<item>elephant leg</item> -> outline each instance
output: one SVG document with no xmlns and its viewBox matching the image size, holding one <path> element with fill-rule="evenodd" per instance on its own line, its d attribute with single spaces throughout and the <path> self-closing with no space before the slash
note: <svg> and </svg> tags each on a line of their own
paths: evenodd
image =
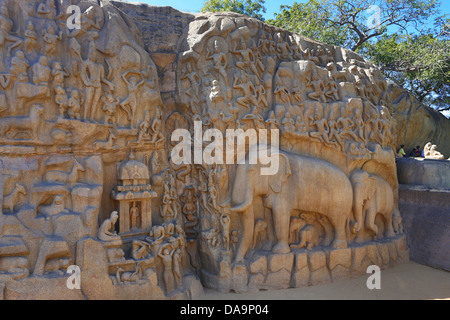
<svg viewBox="0 0 450 320">
<path fill-rule="evenodd" d="M 244 261 L 246 253 L 247 253 L 251 245 L 253 240 L 254 230 L 254 215 L 253 206 L 250 206 L 246 211 L 242 212 L 243 230 L 243 235 L 241 239 L 240 243 L 235 259 L 235 263 L 241 263 Z"/>
<path fill-rule="evenodd" d="M 339 217 L 338 219 L 334 219 L 337 221 L 332 221 L 333 223 L 335 234 L 335 238 L 332 244 L 332 247 L 337 249 L 339 248 L 340 249 L 347 248 L 346 226 L 347 221 L 346 218 Z"/>
<path fill-rule="evenodd" d="M 375 224 L 375 219 L 377 211 L 373 203 L 370 203 L 367 211 L 366 218 L 366 228 L 374 232 L 375 236 L 378 234 L 378 228 Z"/>
<path fill-rule="evenodd" d="M 397 214 L 400 215 L 398 209 L 393 209 L 389 213 L 385 215 L 386 221 L 386 236 L 389 237 L 394 237 L 395 235 L 395 233 L 393 225 L 393 218 L 392 220 L 393 214 Z"/>
<path fill-rule="evenodd" d="M 291 252 L 288 241 L 289 239 L 289 230 L 290 214 L 290 210 L 288 210 L 282 206 L 272 208 L 273 214 L 273 218 L 275 229 L 276 237 L 278 242 L 277 243 L 272 250 L 275 253 L 280 253 L 282 254 Z"/>
</svg>

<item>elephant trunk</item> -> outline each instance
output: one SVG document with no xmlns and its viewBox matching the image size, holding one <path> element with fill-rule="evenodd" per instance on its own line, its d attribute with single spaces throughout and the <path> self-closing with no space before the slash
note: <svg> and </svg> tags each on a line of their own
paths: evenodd
<svg viewBox="0 0 450 320">
<path fill-rule="evenodd" d="M 238 203 L 235 206 L 230 208 L 230 211 L 235 212 L 242 212 L 246 211 L 252 206 L 253 202 L 253 192 L 252 187 L 251 185 L 247 185 L 247 189 L 245 193 L 244 201 L 242 202 L 235 201 L 237 197 L 239 200 L 242 196 L 241 190 L 237 190 L 237 192 L 233 191 L 232 200 L 233 203 Z"/>
<path fill-rule="evenodd" d="M 357 225 L 356 232 L 360 231 L 363 227 L 363 221 L 364 199 L 364 194 L 363 185 L 362 183 L 358 183 L 354 185 L 354 190 L 353 207 L 355 218 Z"/>
</svg>

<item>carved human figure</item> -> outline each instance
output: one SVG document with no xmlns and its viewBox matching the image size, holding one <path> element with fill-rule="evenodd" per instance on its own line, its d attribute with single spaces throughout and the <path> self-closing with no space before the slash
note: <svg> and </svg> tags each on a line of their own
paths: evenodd
<svg viewBox="0 0 450 320">
<path fill-rule="evenodd" d="M 9 18 L 9 14 L 8 9 L 5 2 L 0 3 L 0 55 L 4 47 L 7 42 L 13 42 L 13 44 L 7 47 L 7 55 L 10 56 L 12 49 L 19 47 L 22 43 L 22 39 L 11 34 L 12 29 L 14 25 L 13 21 Z"/>
<path fill-rule="evenodd" d="M 236 67 L 246 72 L 247 67 L 248 68 L 260 79 L 260 75 L 256 67 L 255 62 L 255 57 L 252 50 L 248 48 L 246 43 L 244 39 L 242 37 L 241 39 L 240 44 L 242 49 L 238 50 L 237 51 L 237 47 L 232 51 L 231 52 L 235 54 L 240 54 L 242 61 L 240 61 L 236 62 Z"/>
<path fill-rule="evenodd" d="M 55 92 L 55 102 L 58 106 L 59 112 L 59 116 L 64 119 L 64 115 L 67 108 L 68 103 L 68 99 L 67 94 L 65 90 L 62 86 L 58 86 L 54 88 Z"/>
<path fill-rule="evenodd" d="M 122 239 L 117 234 L 117 232 L 113 230 L 117 221 L 119 217 L 118 213 L 119 212 L 115 211 L 111 213 L 110 218 L 105 220 L 101 225 L 99 229 L 98 236 L 99 240 L 104 241 L 110 242 L 111 241 L 116 241 Z"/>
<path fill-rule="evenodd" d="M 137 202 L 133 202 L 132 206 L 130 209 L 130 228 L 132 229 L 139 228 L 139 223 L 138 223 L 140 216 L 140 210 L 136 203 Z"/>
<path fill-rule="evenodd" d="M 183 81 L 185 80 L 189 82 L 189 84 L 185 89 L 185 94 L 188 95 L 191 100 L 191 106 L 192 104 L 196 105 L 199 101 L 199 96 L 200 92 L 199 92 L 201 84 L 201 79 L 197 72 L 193 70 L 191 62 L 187 62 L 185 65 L 186 67 L 185 71 L 181 76 L 181 80 Z"/>
<path fill-rule="evenodd" d="M 225 250 L 230 250 L 230 230 L 231 220 L 228 214 L 227 213 L 223 213 L 220 217 L 220 221 L 222 228 L 222 233 L 223 245 Z"/>
<path fill-rule="evenodd" d="M 173 273 L 175 281 L 176 288 L 181 288 L 183 285 L 182 262 L 182 258 L 183 254 L 181 248 L 177 248 L 174 252 L 173 257 Z"/>
<path fill-rule="evenodd" d="M 356 142 L 358 142 L 358 138 L 357 136 L 352 130 L 355 126 L 355 124 L 350 117 L 347 116 L 346 112 L 344 112 L 343 116 L 338 119 L 337 122 L 338 126 L 340 126 L 340 136 L 343 138 L 352 139 Z"/>
<path fill-rule="evenodd" d="M 39 47 L 38 42 L 38 38 L 36 30 L 35 32 L 35 27 L 33 23 L 34 22 L 28 21 L 27 26 L 27 28 L 24 34 L 25 38 L 24 44 L 26 53 L 31 54 L 37 52 Z"/>
<path fill-rule="evenodd" d="M 114 85 L 106 79 L 105 69 L 102 64 L 98 63 L 98 60 L 96 54 L 96 46 L 94 42 L 90 42 L 89 47 L 88 59 L 82 62 L 82 71 L 80 75 L 83 82 L 86 87 L 86 95 L 84 109 L 84 120 L 86 121 L 90 120 L 95 121 L 95 117 L 97 112 L 102 92 L 102 82 L 108 85 L 111 91 L 114 91 Z"/>
<path fill-rule="evenodd" d="M 308 94 L 308 98 L 312 100 L 319 101 L 326 103 L 327 101 L 325 94 L 325 86 L 322 80 L 320 80 L 316 71 L 314 70 L 312 73 L 311 79 L 308 79 L 306 86 L 307 87 L 312 87 L 314 91 Z"/>
<path fill-rule="evenodd" d="M 269 130 L 274 130 L 279 128 L 279 124 L 277 118 L 276 120 L 275 114 L 273 110 L 272 109 L 269 113 L 268 117 L 265 121 L 266 125 L 267 125 Z"/>
<path fill-rule="evenodd" d="M 175 213 L 173 209 L 173 205 L 172 204 L 174 200 L 173 200 L 171 195 L 170 188 L 167 182 L 165 183 L 164 184 L 164 193 L 162 201 L 163 204 L 161 214 L 165 222 L 173 220 L 175 216 Z"/>
<path fill-rule="evenodd" d="M 36 85 L 44 86 L 48 86 L 50 81 L 51 71 L 48 65 L 48 61 L 47 57 L 43 56 L 41 56 L 36 64 L 34 64 L 32 68 L 33 76 L 33 83 Z"/>
<path fill-rule="evenodd" d="M 150 115 L 148 110 L 146 110 L 144 117 L 144 118 L 140 124 L 138 130 L 138 135 L 137 142 L 140 143 L 144 142 L 145 141 L 149 141 L 151 140 L 150 129 L 151 125 L 150 120 Z"/>
<path fill-rule="evenodd" d="M 235 74 L 234 79 L 234 81 L 233 88 L 237 90 L 241 90 L 245 96 L 238 98 L 236 102 L 240 105 L 246 108 L 250 109 L 251 106 L 255 106 L 258 105 L 257 97 L 257 93 L 255 88 L 252 82 L 249 81 L 249 77 L 247 73 L 242 71 L 241 76 L 241 83 L 239 84 L 238 85 L 239 79 Z"/>
<path fill-rule="evenodd" d="M 286 112 L 286 113 L 282 121 L 282 129 L 284 133 L 294 133 L 295 131 L 295 122 L 290 113 L 291 112 Z"/>
<path fill-rule="evenodd" d="M 61 31 L 57 34 L 54 28 L 50 25 L 46 30 L 43 30 L 42 35 L 43 40 L 45 44 L 44 47 L 44 54 L 49 57 L 53 57 L 55 55 L 58 42 L 62 40 L 62 31 Z"/>
<path fill-rule="evenodd" d="M 323 118 L 323 116 L 319 113 L 321 112 L 316 111 L 314 115 L 314 119 L 313 124 L 316 130 L 309 133 L 312 138 L 321 139 L 327 144 L 330 144 L 329 137 L 330 128 L 329 128 L 327 120 Z"/>
<path fill-rule="evenodd" d="M 37 16 L 47 19 L 51 20 L 55 19 L 56 15 L 56 9 L 55 0 L 44 0 L 38 4 L 36 11 Z"/>
<path fill-rule="evenodd" d="M 283 61 L 289 61 L 292 59 L 292 55 L 290 46 L 289 45 L 282 37 L 281 33 L 278 33 L 277 39 L 278 38 L 277 44 L 277 48 L 278 58 Z"/>
<path fill-rule="evenodd" d="M 325 94 L 326 98 L 327 98 L 334 101 L 339 101 L 340 99 L 339 92 L 339 88 L 337 85 L 336 81 L 333 79 L 328 79 L 327 86 L 329 89 Z"/>
<path fill-rule="evenodd" d="M 127 80 L 127 76 L 133 71 L 130 70 L 122 74 L 122 78 L 127 85 L 128 92 L 128 96 L 120 103 L 121 108 L 127 113 L 128 121 L 132 122 L 135 118 L 136 114 L 137 102 L 137 96 L 139 88 L 144 84 L 144 80 L 139 81 L 137 77 L 133 75 Z"/>
<path fill-rule="evenodd" d="M 70 99 L 69 97 L 68 102 L 68 110 L 67 112 L 70 119 L 74 119 L 81 120 L 81 107 L 82 103 L 79 91 L 75 89 L 71 91 Z"/>
<path fill-rule="evenodd" d="M 158 252 L 158 257 L 160 257 L 163 264 L 164 269 L 163 270 L 163 279 L 166 291 L 168 293 L 169 293 L 176 289 L 175 282 L 173 266 L 173 255 L 175 250 L 173 246 L 171 244 L 167 244 L 161 248 L 159 254 Z"/>
<path fill-rule="evenodd" d="M 103 120 L 105 124 L 110 124 L 115 125 L 116 123 L 116 116 L 117 108 L 119 104 L 119 100 L 113 96 L 110 92 L 106 92 L 102 97 L 103 106 L 102 110 L 104 111 L 105 115 L 104 120 Z"/>
<path fill-rule="evenodd" d="M 30 66 L 29 62 L 26 58 L 24 52 L 19 50 L 12 59 L 11 62 L 11 67 L 9 71 L 10 75 L 16 78 L 18 82 L 28 82 L 29 79 L 28 74 L 28 70 Z M 9 85 L 5 85 L 6 88 Z"/>
<path fill-rule="evenodd" d="M 329 140 L 332 141 L 336 141 L 341 149 L 344 150 L 344 145 L 341 139 L 340 134 L 336 120 L 332 118 L 333 119 L 328 120 L 329 134 Z"/>
<path fill-rule="evenodd" d="M 80 28 L 75 28 L 71 31 L 70 36 L 74 38 L 79 37 L 86 36 L 84 41 L 92 41 L 96 40 L 99 36 L 99 32 L 101 29 L 104 21 L 103 17 L 96 15 L 95 8 L 91 6 L 81 15 L 80 20 Z"/>
<path fill-rule="evenodd" d="M 165 138 L 162 132 L 162 113 L 161 109 L 157 108 L 155 109 L 156 113 L 155 117 L 152 122 L 151 128 L 152 132 L 152 137 L 151 142 L 157 144 L 165 140 Z"/>
<path fill-rule="evenodd" d="M 295 118 L 295 134 L 299 136 L 308 136 L 308 133 L 305 122 L 304 121 L 303 116 L 300 115 Z"/>
<path fill-rule="evenodd" d="M 229 83 L 228 76 L 226 70 L 228 63 L 226 53 L 224 53 L 220 45 L 220 42 L 216 39 L 214 42 L 214 51 L 212 54 L 207 48 L 207 54 L 205 59 L 208 60 L 212 60 L 213 62 L 214 68 L 218 74 L 222 76 L 223 79 L 226 86 L 227 87 L 229 87 Z"/>
<path fill-rule="evenodd" d="M 69 74 L 63 67 L 62 63 L 58 62 L 55 62 L 53 65 L 52 72 L 53 82 L 53 86 L 55 87 L 59 86 L 64 87 L 64 79 L 69 76 Z"/>
</svg>

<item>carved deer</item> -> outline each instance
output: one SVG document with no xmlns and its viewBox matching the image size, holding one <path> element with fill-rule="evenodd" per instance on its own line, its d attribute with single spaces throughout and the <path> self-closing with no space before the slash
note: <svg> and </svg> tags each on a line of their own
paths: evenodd
<svg viewBox="0 0 450 320">
<path fill-rule="evenodd" d="M 45 176 L 44 180 L 48 182 L 56 182 L 66 184 L 70 184 L 75 183 L 78 181 L 79 177 L 79 173 L 80 171 L 84 172 L 86 170 L 85 169 L 80 163 L 76 162 L 72 169 L 70 173 L 59 171 L 50 171 L 45 174 Z"/>
<path fill-rule="evenodd" d="M 16 182 L 14 190 L 8 195 L 4 197 L 3 201 L 2 208 L 8 208 L 10 212 L 14 212 L 14 207 L 17 203 L 19 200 L 19 196 L 22 195 L 26 196 L 27 194 L 25 187 L 17 183 Z"/>
</svg>

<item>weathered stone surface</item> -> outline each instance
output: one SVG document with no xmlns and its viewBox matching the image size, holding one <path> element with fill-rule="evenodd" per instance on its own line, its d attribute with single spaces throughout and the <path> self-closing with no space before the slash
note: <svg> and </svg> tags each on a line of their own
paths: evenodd
<svg viewBox="0 0 450 320">
<path fill-rule="evenodd" d="M 313 272 L 319 269 L 327 266 L 326 257 L 326 253 L 322 251 L 314 251 L 310 253 L 309 252 L 308 259 L 309 265 L 311 272 Z"/>
<path fill-rule="evenodd" d="M 265 256 L 257 256 L 256 259 L 251 262 L 249 268 L 250 273 L 254 274 L 258 273 L 265 274 L 267 273 L 267 257 Z"/>
<path fill-rule="evenodd" d="M 280 269 L 280 270 L 276 272 L 272 272 L 267 275 L 265 282 L 265 288 L 276 290 L 289 288 L 290 284 L 291 276 L 291 272 L 285 269 Z"/>
<path fill-rule="evenodd" d="M 432 160 L 420 158 L 402 158 L 398 159 L 397 158 L 398 178 L 400 184 L 420 186 L 435 189 L 443 189 L 450 190 L 450 161 L 446 160 Z"/>
<path fill-rule="evenodd" d="M 447 190 L 432 190 L 424 188 L 402 185 L 399 191 L 400 197 L 399 206 L 401 213 L 406 237 L 401 238 L 397 242 L 397 247 L 399 258 L 403 258 L 407 256 L 409 246 L 411 260 L 440 269 L 450 270 L 450 249 L 448 245 L 450 239 L 450 235 L 448 231 L 450 227 L 450 192 Z"/>
<path fill-rule="evenodd" d="M 115 1 L 75 1 L 82 13 L 81 29 L 67 29 L 64 20 L 68 2 L 41 1 L 37 7 L 26 0 L 5 0 L 0 3 L 3 45 L 0 51 L 0 179 L 0 257 L 1 281 L 6 283 L 4 298 L 18 299 L 55 297 L 97 299 L 191 299 L 202 293 L 201 285 L 225 292 L 283 288 L 324 283 L 351 276 L 351 267 L 359 273 L 368 262 L 385 264 L 394 247 L 388 242 L 397 241 L 397 262 L 407 255 L 407 244 L 394 239 L 393 214 L 399 227 L 395 157 L 396 138 L 392 104 L 402 104 L 388 99 L 395 96 L 378 68 L 353 52 L 314 41 L 239 14 L 229 13 L 189 14 L 167 7 L 155 7 Z M 228 129 L 267 129 L 281 147 L 279 169 L 275 175 L 251 174 L 261 166 L 175 162 L 173 151 L 179 146 L 172 140 L 182 128 L 184 133 L 212 132 L 224 135 Z M 71 263 L 81 267 L 81 291 L 66 293 L 62 288 L 63 273 Z M 378 235 L 382 244 L 371 242 L 378 226 L 384 231 Z M 351 249 L 355 238 L 365 249 Z M 381 213 L 384 226 L 375 217 Z M 202 144 L 198 136 L 190 140 Z M 192 151 L 182 149 L 184 156 Z"/>
<path fill-rule="evenodd" d="M 393 116 L 397 123 L 397 139 L 396 146 L 398 149 L 401 145 L 405 145 L 407 154 L 418 145 L 422 150 L 426 143 L 431 142 L 438 146 L 439 150 L 443 153 L 446 159 L 450 156 L 450 120 L 440 113 L 422 104 L 410 93 L 404 89 L 392 83 L 389 86 L 389 99 L 392 103 Z"/>
<path fill-rule="evenodd" d="M 289 273 L 292 269 L 294 260 L 294 256 L 293 252 L 288 254 L 273 254 L 268 257 L 268 270 L 273 273 L 276 272 L 280 271 L 282 269 L 286 269 Z"/>
</svg>

